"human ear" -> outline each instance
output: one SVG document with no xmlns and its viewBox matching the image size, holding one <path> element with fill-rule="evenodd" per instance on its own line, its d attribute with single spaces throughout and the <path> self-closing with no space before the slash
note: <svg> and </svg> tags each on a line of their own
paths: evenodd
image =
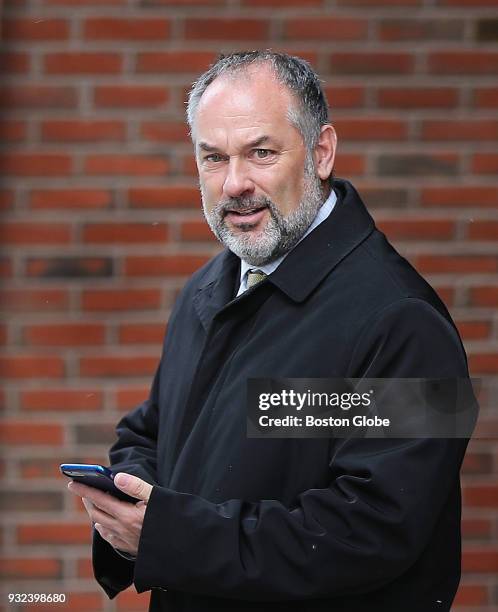
<svg viewBox="0 0 498 612">
<path fill-rule="evenodd" d="M 321 127 L 319 139 L 314 151 L 314 157 L 316 173 L 322 181 L 327 180 L 333 171 L 336 148 L 337 148 L 337 135 L 332 125 L 326 124 Z"/>
</svg>

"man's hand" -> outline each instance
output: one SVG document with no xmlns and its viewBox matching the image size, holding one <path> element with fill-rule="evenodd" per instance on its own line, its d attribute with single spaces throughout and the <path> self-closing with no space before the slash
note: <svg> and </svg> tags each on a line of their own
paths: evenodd
<svg viewBox="0 0 498 612">
<path fill-rule="evenodd" d="M 125 473 L 118 473 L 114 479 L 115 486 L 129 495 L 140 500 L 135 504 L 119 500 L 111 495 L 97 489 L 72 481 L 68 485 L 69 490 L 75 494 L 80 496 L 94 526 L 100 535 L 115 548 L 136 556 L 147 503 L 153 487 L 139 478 Z"/>
</svg>

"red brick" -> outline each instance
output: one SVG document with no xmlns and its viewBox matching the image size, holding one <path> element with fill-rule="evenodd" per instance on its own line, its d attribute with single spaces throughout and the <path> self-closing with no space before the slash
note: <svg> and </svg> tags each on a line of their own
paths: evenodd
<svg viewBox="0 0 498 612">
<path fill-rule="evenodd" d="M 46 141 L 73 142 L 116 141 L 124 141 L 126 136 L 126 127 L 123 121 L 110 121 L 98 120 L 94 121 L 76 120 L 48 120 L 41 123 L 41 129 L 42 139 Z"/>
<path fill-rule="evenodd" d="M 2 345 L 6 345 L 8 340 L 8 334 L 7 325 L 1 323 L 0 328 L 0 344 Z M 2 398 L 0 398 L 0 410 L 2 409 L 1 407 L 3 403 Z"/>
<path fill-rule="evenodd" d="M 488 596 L 487 587 L 483 585 L 461 584 L 458 589 L 453 605 L 457 607 L 464 606 L 476 606 L 488 604 Z"/>
<path fill-rule="evenodd" d="M 494 75 L 498 70 L 498 52 L 490 51 L 483 51 L 470 50 L 466 51 L 436 51 L 429 53 L 428 60 L 429 71 L 434 74 L 454 74 L 458 75 L 467 74 L 472 76 L 489 74 Z"/>
<path fill-rule="evenodd" d="M 411 54 L 403 52 L 391 52 L 372 51 L 368 52 L 336 52 L 331 55 L 331 70 L 333 74 L 344 74 L 348 75 L 361 74 L 377 74 L 381 75 L 388 74 L 409 74 L 413 72 L 414 66 L 414 58 Z"/>
<path fill-rule="evenodd" d="M 103 223 L 101 224 L 88 224 L 83 229 L 82 238 L 83 242 L 88 243 L 106 244 L 135 243 L 139 244 L 144 243 L 148 244 L 153 243 L 165 243 L 168 239 L 168 228 L 166 224 L 162 223 Z"/>
<path fill-rule="evenodd" d="M 498 88 L 486 87 L 476 88 L 474 94 L 474 106 L 481 108 L 498 108 Z"/>
<path fill-rule="evenodd" d="M 4 211 L 12 209 L 14 204 L 15 196 L 14 191 L 10 190 L 0 189 L 0 211 Z"/>
<path fill-rule="evenodd" d="M 56 153 L 35 153 L 13 152 L 0 155 L 0 168 L 1 172 L 7 175 L 18 176 L 67 176 L 71 174 L 72 168 L 72 161 L 70 156 Z"/>
<path fill-rule="evenodd" d="M 388 19 L 379 23 L 378 34 L 380 40 L 386 42 L 400 42 L 426 40 L 434 40 L 438 41 L 449 40 L 460 40 L 463 38 L 464 28 L 463 20 L 459 21 L 446 19 L 442 20 L 432 19 L 415 19 L 412 17 L 404 19 Z"/>
<path fill-rule="evenodd" d="M 358 154 L 350 154 L 342 153 L 338 158 L 334 168 L 335 171 L 338 176 L 359 175 L 363 175 L 365 172 L 365 159 L 364 155 Z"/>
<path fill-rule="evenodd" d="M 170 21 L 159 17 L 149 18 L 138 18 L 128 19 L 108 17 L 99 17 L 95 18 L 89 18 L 84 22 L 83 29 L 83 35 L 86 40 L 121 40 L 127 43 L 134 41 L 163 40 L 169 38 L 170 32 Z"/>
<path fill-rule="evenodd" d="M 462 519 L 462 535 L 464 539 L 477 539 L 479 538 L 486 539 L 490 537 L 492 533 L 492 522 L 488 519 Z"/>
<path fill-rule="evenodd" d="M 44 0 L 45 4 L 52 6 L 107 6 L 127 5 L 129 0 Z"/>
<path fill-rule="evenodd" d="M 146 122 L 141 125 L 141 135 L 144 139 L 156 142 L 183 142 L 185 143 L 190 142 L 187 125 L 183 122 L 153 121 L 155 122 Z"/>
<path fill-rule="evenodd" d="M 434 206 L 455 207 L 469 207 L 474 208 L 479 207 L 492 208 L 498 206 L 498 188 L 494 187 L 487 187 L 462 185 L 443 187 L 432 187 L 422 188 L 421 195 L 421 205 L 430 207 Z"/>
<path fill-rule="evenodd" d="M 427 121 L 422 122 L 421 134 L 423 139 L 427 140 L 464 141 L 492 141 L 498 139 L 498 121 L 490 120 L 473 120 L 467 119 L 464 121 L 447 120 Z M 498 155 L 495 155 L 497 162 L 498 169 Z"/>
<path fill-rule="evenodd" d="M 110 355 L 108 356 L 94 356 L 82 357 L 80 360 L 80 375 L 84 377 L 135 377 L 153 375 L 157 366 L 158 360 L 158 356 L 152 355 L 130 356 Z"/>
<path fill-rule="evenodd" d="M 26 123 L 22 121 L 14 120 L 4 120 L 0 122 L 0 140 L 3 140 L 5 142 L 20 142 L 26 139 Z"/>
<path fill-rule="evenodd" d="M 489 240 L 491 241 L 498 240 L 498 221 L 490 220 L 485 220 L 481 221 L 474 221 L 473 223 L 469 223 L 468 228 L 468 237 L 473 240 Z"/>
<path fill-rule="evenodd" d="M 68 224 L 52 223 L 42 223 L 4 222 L 0 227 L 0 242 L 10 245 L 29 245 L 36 244 L 45 245 L 68 244 L 71 240 L 71 228 Z"/>
<path fill-rule="evenodd" d="M 275 8 L 296 7 L 311 7 L 320 6 L 323 4 L 323 0 L 242 0 L 242 6 L 255 7 L 264 7 L 262 8 L 271 7 Z"/>
<path fill-rule="evenodd" d="M 91 528 L 89 524 L 73 523 L 62 523 L 59 521 L 56 523 L 38 523 L 34 525 L 21 525 L 17 527 L 17 541 L 22 545 L 33 545 L 40 544 L 53 545 L 88 544 L 91 538 Z"/>
<path fill-rule="evenodd" d="M 463 340 L 473 340 L 490 338 L 491 332 L 491 326 L 489 322 L 483 321 L 457 321 L 457 326 L 461 336 Z"/>
<path fill-rule="evenodd" d="M 168 89 L 162 86 L 142 85 L 120 85 L 118 86 L 99 86 L 95 88 L 94 100 L 96 107 L 104 108 L 131 107 L 141 107 L 148 108 L 162 106 L 168 103 L 170 97 Z"/>
<path fill-rule="evenodd" d="M 481 547 L 477 549 L 469 549 L 468 547 L 463 551 L 462 564 L 463 572 L 492 573 L 498 572 L 498 550 L 494 550 Z"/>
<path fill-rule="evenodd" d="M 466 7 L 474 9 L 478 7 L 498 7 L 498 0 L 439 0 L 439 3 L 444 6 L 462 7 Z"/>
<path fill-rule="evenodd" d="M 430 153 L 421 152 L 417 153 L 405 152 L 394 153 L 390 152 L 388 153 L 380 153 L 377 158 L 376 163 L 377 172 L 381 176 L 409 177 L 442 176 L 454 176 L 458 174 L 459 170 L 459 158 L 458 153 Z"/>
<path fill-rule="evenodd" d="M 482 451 L 483 452 L 475 451 L 470 448 L 467 452 L 463 461 L 462 470 L 465 475 L 478 474 L 488 474 L 493 472 L 493 453 Z"/>
<path fill-rule="evenodd" d="M 41 355 L 17 355 L 15 356 L 4 356 L 0 357 L 0 372 L 2 377 L 20 379 L 41 377 L 54 378 L 60 378 L 64 376 L 64 362 L 60 357 Z"/>
<path fill-rule="evenodd" d="M 103 289 L 97 290 L 87 289 L 83 290 L 81 301 L 83 311 L 89 312 L 100 311 L 107 311 L 111 312 L 116 311 L 141 310 L 154 310 L 160 308 L 161 296 L 159 289 L 137 289 L 130 288 L 128 289 Z"/>
<path fill-rule="evenodd" d="M 70 256 L 66 257 L 49 257 L 29 258 L 25 265 L 25 273 L 27 277 L 38 278 L 78 278 L 97 277 L 106 278 L 112 276 L 112 271 L 113 263 L 111 258 L 101 257 L 87 257 Z"/>
<path fill-rule="evenodd" d="M 470 273 L 475 272 L 477 273 L 496 272 L 498 268 L 498 262 L 496 257 L 489 256 L 465 255 L 419 255 L 416 259 L 416 265 L 419 270 L 424 273 Z"/>
<path fill-rule="evenodd" d="M 400 108 L 404 109 L 423 108 L 454 108 L 458 103 L 458 91 L 456 88 L 444 87 L 439 88 L 398 88 L 394 89 L 388 88 L 383 88 L 378 91 L 378 106 L 386 108 Z"/>
<path fill-rule="evenodd" d="M 215 5 L 215 6 L 226 3 L 226 0 L 181 0 L 181 5 L 192 6 L 202 6 L 206 5 L 210 7 L 210 6 Z M 160 6 L 170 6 L 172 5 L 176 7 L 179 6 L 178 0 L 145 0 L 149 5 Z"/>
<path fill-rule="evenodd" d="M 64 323 L 36 325 L 31 325 L 24 328 L 23 338 L 25 344 L 35 346 L 67 346 L 71 347 L 76 346 L 100 345 L 105 343 L 105 326 L 100 323 Z"/>
<path fill-rule="evenodd" d="M 483 353 L 479 354 L 471 354 L 469 357 L 469 368 L 473 375 L 487 375 L 498 374 L 498 353 Z"/>
<path fill-rule="evenodd" d="M 120 344 L 157 344 L 163 341 L 165 330 L 165 323 L 131 323 L 129 324 L 124 324 L 119 327 L 119 340 Z"/>
<path fill-rule="evenodd" d="M 211 241 L 215 239 L 211 230 L 205 221 L 191 221 L 183 223 L 180 229 L 181 235 L 181 240 L 192 241 Z"/>
<path fill-rule="evenodd" d="M 133 208 L 193 208 L 200 209 L 200 194 L 198 188 L 186 185 L 172 185 L 163 187 L 139 187 L 130 189 L 128 193 L 129 205 Z"/>
<path fill-rule="evenodd" d="M 38 41 L 67 40 L 69 33 L 69 25 L 67 21 L 62 19 L 24 18 L 18 18 L 16 19 L 5 19 L 3 25 L 2 32 L 5 39 L 12 41 Z"/>
<path fill-rule="evenodd" d="M 50 53 L 45 56 L 44 65 L 44 70 L 46 74 L 55 75 L 59 74 L 72 75 L 80 75 L 117 74 L 121 72 L 122 66 L 122 55 L 115 53 L 70 52 L 61 52 L 57 53 Z"/>
<path fill-rule="evenodd" d="M 339 138 L 343 138 L 346 141 L 365 141 L 372 140 L 376 141 L 383 140 L 388 141 L 395 140 L 406 140 L 407 136 L 407 124 L 403 121 L 392 119 L 385 119 L 370 117 L 364 117 L 360 118 L 342 118 L 336 121 L 335 124 Z"/>
<path fill-rule="evenodd" d="M 123 389 L 123 388 L 118 389 L 116 393 L 116 408 L 121 411 L 128 411 L 138 406 L 148 398 L 149 394 L 149 387 L 141 386 L 143 387 L 136 387 Z"/>
<path fill-rule="evenodd" d="M 111 203 L 111 193 L 105 190 L 77 189 L 49 189 L 47 190 L 36 190 L 31 192 L 30 197 L 30 207 L 34 209 L 41 209 L 45 210 L 52 209 L 58 210 L 59 209 L 97 209 L 108 208 Z"/>
<path fill-rule="evenodd" d="M 198 171 L 195 158 L 193 154 L 189 154 L 184 157 L 182 164 L 182 173 L 186 174 L 193 177 L 198 177 Z"/>
<path fill-rule="evenodd" d="M 486 286 L 484 287 L 474 287 L 470 289 L 470 298 L 471 304 L 475 306 L 494 307 L 498 307 L 498 286 Z"/>
<path fill-rule="evenodd" d="M 88 156 L 85 161 L 85 172 L 91 175 L 104 175 L 145 176 L 166 175 L 169 170 L 170 164 L 168 160 L 161 156 L 133 155 L 111 155 L 101 154 Z"/>
<path fill-rule="evenodd" d="M 221 40 L 225 41 L 230 40 L 264 40 L 268 38 L 269 28 L 269 23 L 266 19 L 222 18 L 205 18 L 200 19 L 186 18 L 184 25 L 184 35 L 186 40 Z"/>
<path fill-rule="evenodd" d="M 378 225 L 382 231 L 386 233 L 389 238 L 393 240 L 447 240 L 453 238 L 455 231 L 455 224 L 453 221 L 444 219 L 398 219 L 394 220 L 387 220 L 379 221 Z"/>
<path fill-rule="evenodd" d="M 21 408 L 26 411 L 66 411 L 70 412 L 75 411 L 92 411 L 101 410 L 103 406 L 103 394 L 101 391 L 86 389 L 43 388 L 43 389 L 21 391 L 20 400 Z"/>
<path fill-rule="evenodd" d="M 62 426 L 56 424 L 20 422 L 16 421 L 14 422 L 4 423 L 0 424 L 0 439 L 4 444 L 15 445 L 42 445 L 57 446 L 62 444 L 64 439 Z"/>
<path fill-rule="evenodd" d="M 16 85 L 12 84 L 7 86 L 0 88 L 0 105 L 2 108 L 29 109 L 41 108 L 48 109 L 72 109 L 76 107 L 77 103 L 77 94 L 75 89 L 71 87 L 44 85 Z"/>
<path fill-rule="evenodd" d="M 29 71 L 30 65 L 30 59 L 28 54 L 19 52 L 9 52 L 5 51 L 0 53 L 0 69 L 3 74 L 12 74 L 16 75 L 21 74 L 25 74 Z M 1 106 L 5 106 L 4 102 Z"/>
<path fill-rule="evenodd" d="M 1 294 L 0 302 L 3 310 L 15 312 L 44 312 L 63 311 L 67 310 L 69 304 L 69 300 L 67 291 L 62 289 L 4 289 Z"/>
<path fill-rule="evenodd" d="M 359 108 L 364 106 L 365 100 L 365 88 L 358 86 L 345 87 L 333 86 L 328 87 L 324 87 L 325 93 L 333 113 L 335 108 Z"/>
<path fill-rule="evenodd" d="M 86 558 L 82 559 L 77 559 L 77 576 L 80 578 L 92 578 L 94 577 L 92 561 L 93 560 Z M 118 600 L 123 595 L 120 592 Z"/>
<path fill-rule="evenodd" d="M 136 69 L 138 72 L 155 73 L 195 73 L 197 74 L 204 71 L 213 63 L 217 56 L 216 52 L 206 51 L 192 51 L 186 50 L 184 51 L 143 52 L 138 54 L 137 58 Z"/>
<path fill-rule="evenodd" d="M 466 505 L 470 507 L 487 508 L 496 508 L 498 505 L 498 485 L 492 484 L 488 485 L 485 484 L 481 485 L 468 485 L 464 487 L 463 498 Z"/>
<path fill-rule="evenodd" d="M 418 6 L 422 4 L 424 0 L 336 0 L 336 3 L 340 6 L 351 6 L 370 7 L 370 6 L 375 8 L 383 6 L 391 6 L 395 7 L 406 6 Z"/>
<path fill-rule="evenodd" d="M 58 559 L 43 557 L 34 558 L 16 557 L 5 557 L 0 560 L 0 576 L 4 579 L 45 579 L 47 578 L 56 579 L 61 577 L 61 563 Z"/>
<path fill-rule="evenodd" d="M 330 41 L 332 31 L 334 41 L 341 41 L 362 40 L 366 38 L 368 31 L 368 22 L 364 19 L 360 19 L 333 17 L 327 17 L 323 16 L 306 18 L 302 16 L 289 19 L 284 23 L 283 36 L 288 39 L 298 39 L 325 40 Z"/>
<path fill-rule="evenodd" d="M 498 173 L 498 154 L 488 153 L 475 153 L 472 158 L 472 172 L 479 174 L 494 174 Z"/>
<path fill-rule="evenodd" d="M 182 255 L 146 256 L 132 256 L 125 258 L 124 267 L 124 274 L 127 276 L 178 276 L 189 275 L 206 263 L 210 257 L 206 256 L 188 254 Z"/>
<path fill-rule="evenodd" d="M 0 278 L 4 279 L 8 278 L 12 278 L 13 274 L 13 264 L 11 258 L 4 256 L 0 258 Z"/>
</svg>

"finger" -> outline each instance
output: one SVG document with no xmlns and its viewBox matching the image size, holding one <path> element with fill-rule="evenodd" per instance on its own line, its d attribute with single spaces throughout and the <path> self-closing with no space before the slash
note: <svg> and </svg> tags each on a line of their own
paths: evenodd
<svg viewBox="0 0 498 612">
<path fill-rule="evenodd" d="M 152 491 L 152 485 L 137 477 L 132 475 L 120 472 L 114 476 L 114 482 L 117 487 L 124 492 L 133 497 L 146 502 L 148 501 Z"/>
<path fill-rule="evenodd" d="M 94 524 L 98 524 L 102 526 L 106 529 L 108 529 L 117 534 L 122 536 L 125 531 L 120 521 L 94 507 L 89 513 L 91 520 Z"/>
<path fill-rule="evenodd" d="M 107 513 L 112 516 L 119 516 L 127 507 L 133 505 L 128 502 L 124 502 L 119 500 L 113 496 L 98 489 L 72 481 L 68 485 L 69 490 L 80 497 L 84 497 L 91 501 L 96 506 Z"/>
<path fill-rule="evenodd" d="M 125 552 L 133 552 L 129 543 L 124 540 L 111 530 L 107 529 L 98 523 L 94 525 L 95 528 L 101 536 L 103 538 L 112 546 L 116 548 Z"/>
</svg>

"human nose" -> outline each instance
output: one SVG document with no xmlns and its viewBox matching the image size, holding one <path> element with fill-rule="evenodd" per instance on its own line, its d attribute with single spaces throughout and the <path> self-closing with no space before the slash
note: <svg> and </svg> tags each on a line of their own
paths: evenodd
<svg viewBox="0 0 498 612">
<path fill-rule="evenodd" d="M 252 193 L 254 190 L 254 184 L 249 175 L 247 165 L 239 158 L 231 158 L 227 166 L 227 172 L 223 187 L 224 194 L 228 197 L 237 197 Z"/>
</svg>

